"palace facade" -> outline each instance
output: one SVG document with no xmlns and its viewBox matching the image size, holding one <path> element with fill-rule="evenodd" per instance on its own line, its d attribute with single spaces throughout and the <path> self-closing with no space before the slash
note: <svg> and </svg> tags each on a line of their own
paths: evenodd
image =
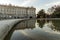
<svg viewBox="0 0 60 40">
<path fill-rule="evenodd" d="M 35 18 L 36 16 L 36 8 L 32 7 L 23 7 L 10 5 L 0 5 L 0 15 L 1 13 L 0 17 L 13 18 L 18 18 L 16 17 L 23 18 Z"/>
</svg>

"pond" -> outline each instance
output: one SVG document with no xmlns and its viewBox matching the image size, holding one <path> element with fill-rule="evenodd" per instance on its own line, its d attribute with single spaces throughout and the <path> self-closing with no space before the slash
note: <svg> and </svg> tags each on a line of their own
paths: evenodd
<svg viewBox="0 0 60 40">
<path fill-rule="evenodd" d="M 13 28 L 12 29 L 7 35 L 4 40 L 60 40 L 60 20 L 42 20 L 38 19 L 40 20 L 32 20 L 24 21 L 20 23 Z"/>
</svg>

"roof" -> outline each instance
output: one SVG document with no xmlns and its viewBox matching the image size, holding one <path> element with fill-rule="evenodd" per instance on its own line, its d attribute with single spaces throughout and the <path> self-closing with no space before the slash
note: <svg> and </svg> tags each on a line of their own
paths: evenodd
<svg viewBox="0 0 60 40">
<path fill-rule="evenodd" d="M 33 9 L 37 9 L 33 7 L 24 7 L 16 6 L 9 4 L 11 5 L 0 5 L 0 6 L 4 7 L 13 8 L 24 8 Z"/>
</svg>

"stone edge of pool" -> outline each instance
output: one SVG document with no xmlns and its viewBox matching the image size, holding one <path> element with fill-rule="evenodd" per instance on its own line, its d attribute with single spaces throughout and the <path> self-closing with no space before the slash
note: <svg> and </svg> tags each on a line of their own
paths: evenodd
<svg viewBox="0 0 60 40">
<path fill-rule="evenodd" d="M 0 21 L 0 40 L 4 40 L 5 37 L 12 28 L 13 27 L 22 21 L 29 20 L 27 19 L 14 19 L 12 20 L 6 20 Z"/>
</svg>

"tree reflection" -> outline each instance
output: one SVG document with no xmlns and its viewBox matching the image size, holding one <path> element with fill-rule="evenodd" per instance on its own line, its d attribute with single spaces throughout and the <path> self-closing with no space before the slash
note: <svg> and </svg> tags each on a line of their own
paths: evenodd
<svg viewBox="0 0 60 40">
<path fill-rule="evenodd" d="M 52 28 L 56 30 L 56 31 L 60 31 L 60 20 L 52 20 L 53 24 L 55 27 Z"/>
<path fill-rule="evenodd" d="M 40 28 L 43 28 L 43 26 L 45 22 L 45 20 L 37 20 L 37 24 L 38 23 Z"/>
<path fill-rule="evenodd" d="M 46 23 L 51 23 L 49 22 L 53 23 L 48 25 L 51 25 L 48 27 L 55 31 L 60 31 L 60 20 L 37 20 L 37 24 L 38 23 L 40 28 L 41 28 L 45 27 L 43 25 Z"/>
</svg>

